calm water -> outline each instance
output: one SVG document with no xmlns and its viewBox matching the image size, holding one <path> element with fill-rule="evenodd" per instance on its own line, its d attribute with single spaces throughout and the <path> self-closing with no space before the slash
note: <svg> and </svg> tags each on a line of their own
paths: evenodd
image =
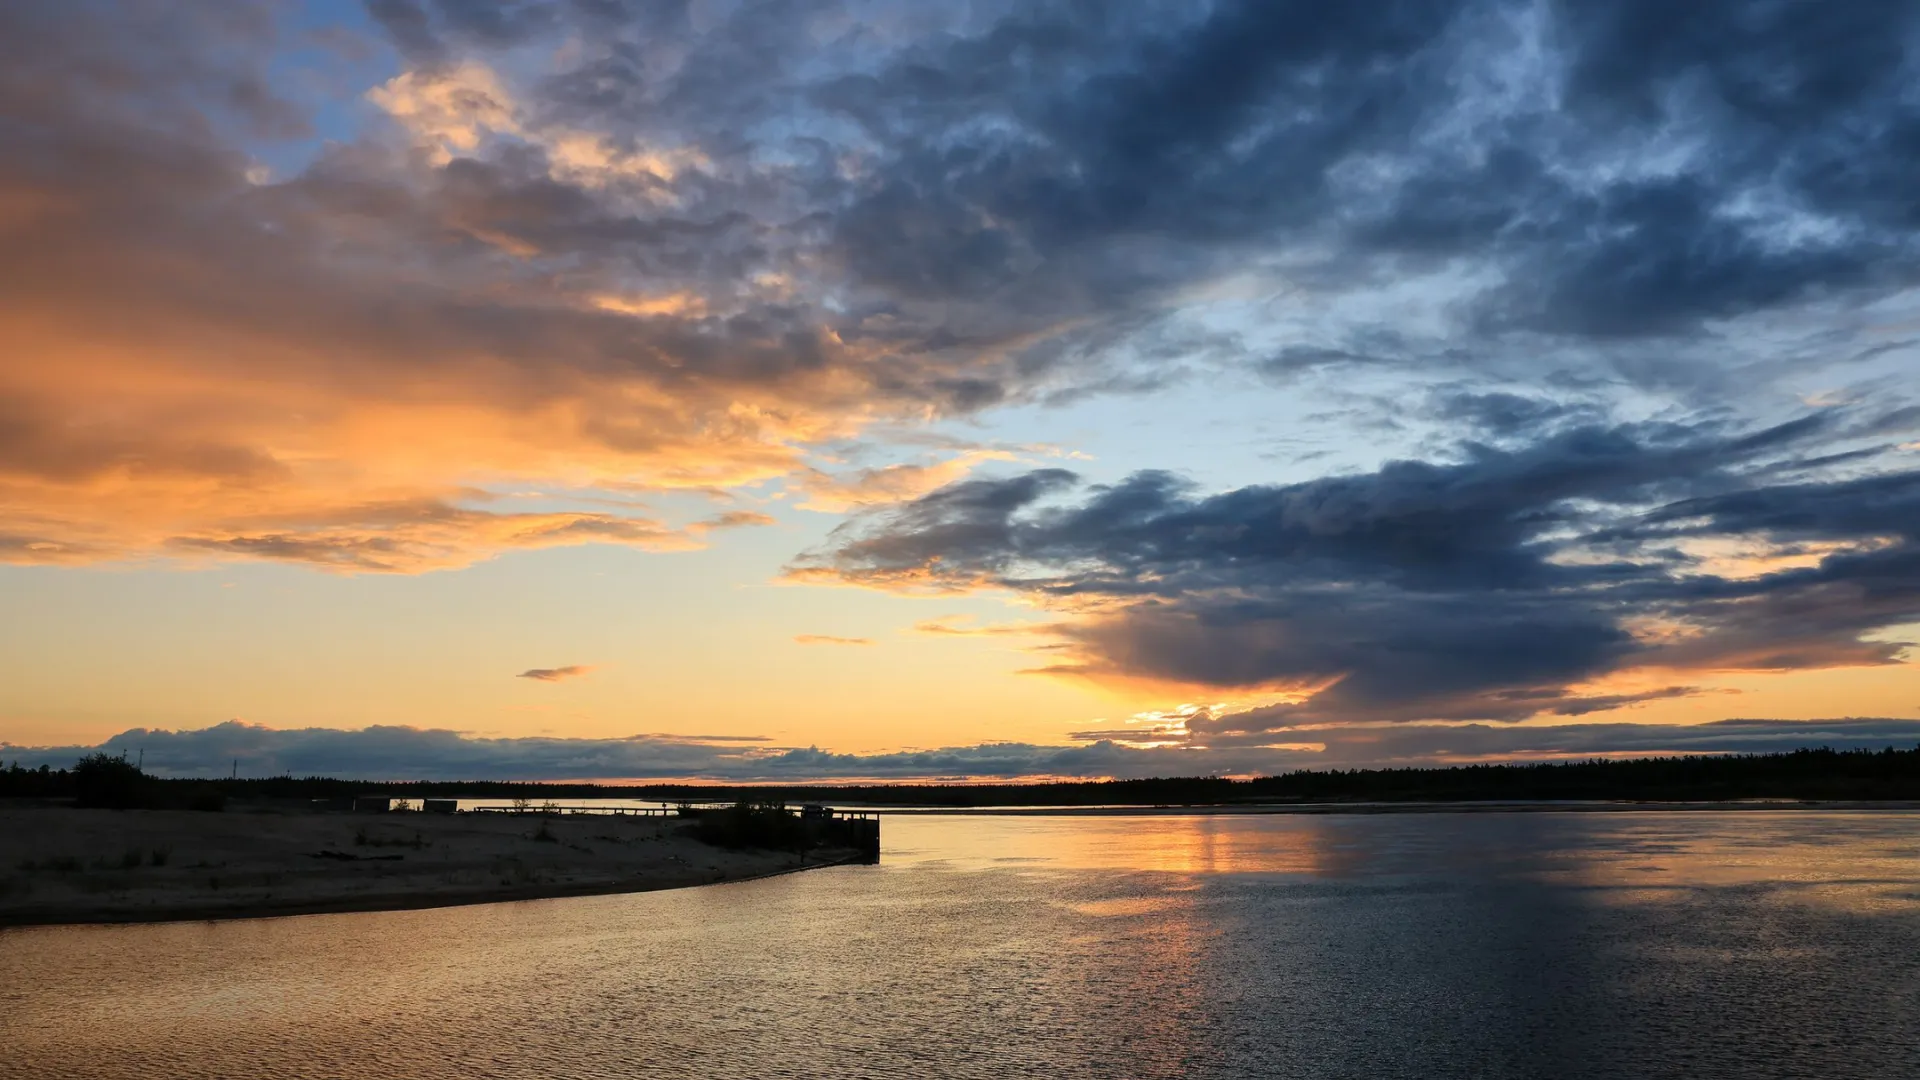
<svg viewBox="0 0 1920 1080">
<path fill-rule="evenodd" d="M 875 1077 L 1918 1077 L 1920 1066 L 1920 816 L 1895 814 L 1421 814 L 1365 817 L 925 817 L 888 819 L 886 863 L 696 890 L 407 912 L 182 925 L 0 931 L 0 1076 L 60 1078 Z"/>
</svg>

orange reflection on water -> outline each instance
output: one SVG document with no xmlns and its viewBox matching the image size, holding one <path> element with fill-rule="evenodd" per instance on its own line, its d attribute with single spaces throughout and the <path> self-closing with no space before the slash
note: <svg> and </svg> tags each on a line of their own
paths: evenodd
<svg viewBox="0 0 1920 1080">
<path fill-rule="evenodd" d="M 1321 819 L 1302 817 L 1170 814 L 1112 816 L 1063 814 L 1057 815 L 889 815 L 884 824 L 888 864 L 939 863 L 967 868 L 1026 865 L 1054 870 L 1111 870 L 1178 874 L 1243 873 L 1319 874 L 1339 859 Z"/>
<path fill-rule="evenodd" d="M 1887 813 L 1743 810 L 1729 811 L 1448 813 L 1341 815 L 1163 813 L 1130 815 L 1044 814 L 889 815 L 884 826 L 886 865 L 1155 873 L 1197 878 L 1209 874 L 1283 874 L 1356 880 L 1398 875 L 1533 881 L 1593 890 L 1598 897 L 1625 902 L 1671 897 L 1676 890 L 1753 886 L 1782 902 L 1818 903 L 1831 909 L 1872 912 L 1920 906 L 1913 870 L 1920 857 L 1920 831 L 1890 830 Z M 1920 814 L 1894 816 L 1920 827 Z M 1088 914 L 1119 914 L 1095 906 Z"/>
<path fill-rule="evenodd" d="M 1561 849 L 1535 875 L 1545 881 L 1607 890 L 1623 902 L 1659 900 L 1680 889 L 1763 886 L 1772 901 L 1808 903 L 1865 914 L 1920 908 L 1920 893 L 1913 888 L 1914 867 L 1920 855 L 1920 831 L 1890 836 L 1883 827 L 1887 814 L 1787 811 L 1658 812 L 1585 815 L 1580 840 Z"/>
</svg>

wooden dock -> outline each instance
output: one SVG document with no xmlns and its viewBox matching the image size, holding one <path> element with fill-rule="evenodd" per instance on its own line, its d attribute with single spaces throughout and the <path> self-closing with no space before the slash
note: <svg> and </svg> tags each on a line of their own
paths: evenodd
<svg viewBox="0 0 1920 1080">
<path fill-rule="evenodd" d="M 801 808 L 800 816 L 824 845 L 851 848 L 860 852 L 867 863 L 878 863 L 880 856 L 880 819 L 877 813 L 869 811 L 847 811 L 811 804 Z"/>
</svg>

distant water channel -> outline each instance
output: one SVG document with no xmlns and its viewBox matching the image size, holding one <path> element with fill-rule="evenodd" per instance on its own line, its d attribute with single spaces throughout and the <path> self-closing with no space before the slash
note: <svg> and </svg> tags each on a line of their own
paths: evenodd
<svg viewBox="0 0 1920 1080">
<path fill-rule="evenodd" d="M 1895 813 L 1442 813 L 1368 816 L 889 817 L 883 864 L 669 892 L 402 912 L 151 926 L 0 931 L 0 1076 L 46 1078 L 351 1078 L 1202 1077 L 1744 1077 L 1914 1078 L 1920 1066 L 1920 816 Z"/>
</svg>

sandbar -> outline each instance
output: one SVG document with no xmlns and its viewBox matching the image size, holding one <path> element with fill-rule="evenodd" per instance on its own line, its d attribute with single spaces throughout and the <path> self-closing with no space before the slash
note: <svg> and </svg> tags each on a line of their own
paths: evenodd
<svg viewBox="0 0 1920 1080">
<path fill-rule="evenodd" d="M 679 820 L 601 815 L 389 814 L 322 813 L 268 808 L 208 812 L 0 806 L 0 926 L 237 918 L 412 908 L 675 888 L 755 878 L 849 861 L 851 852 L 728 851 L 694 840 Z"/>
</svg>

